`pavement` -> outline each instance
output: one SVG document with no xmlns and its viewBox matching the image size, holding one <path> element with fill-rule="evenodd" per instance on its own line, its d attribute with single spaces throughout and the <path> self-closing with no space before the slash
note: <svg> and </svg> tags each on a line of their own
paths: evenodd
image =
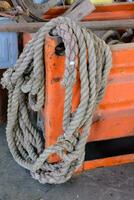
<svg viewBox="0 0 134 200">
<path fill-rule="evenodd" d="M 20 167 L 13 159 L 8 149 L 5 134 L 5 126 L 1 126 L 0 129 L 0 200 L 134 200 L 134 164 L 131 164 L 114 167 L 104 168 L 100 168 L 86 172 L 78 176 L 73 178 L 68 182 L 64 184 L 60 185 L 43 185 L 32 179 L 28 171 Z"/>
</svg>

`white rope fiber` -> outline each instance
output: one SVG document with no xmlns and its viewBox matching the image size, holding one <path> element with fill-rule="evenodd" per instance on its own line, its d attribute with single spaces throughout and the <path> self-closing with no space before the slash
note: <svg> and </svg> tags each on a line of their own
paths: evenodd
<svg viewBox="0 0 134 200">
<path fill-rule="evenodd" d="M 8 113 L 7 130 L 6 128 L 8 145 L 13 156 L 17 163 L 31 172 L 32 177 L 43 183 L 53 183 L 58 184 L 63 183 L 70 179 L 75 171 L 82 165 L 85 155 L 85 147 L 87 139 L 88 138 L 94 112 L 96 107 L 102 98 L 103 97 L 107 82 L 107 78 L 112 64 L 111 53 L 109 46 L 90 31 L 88 31 L 70 19 L 65 17 L 59 17 L 49 22 L 36 33 L 32 40 L 28 43 L 13 69 L 8 69 L 4 75 L 2 82 L 3 86 L 7 88 L 9 93 L 8 102 Z M 37 129 L 34 128 L 30 120 L 29 114 L 31 109 L 36 112 L 40 111 L 45 101 L 45 96 L 44 49 L 44 45 L 46 36 L 52 29 L 53 35 L 58 35 L 63 41 L 65 48 L 65 53 L 66 59 L 64 76 L 61 84 L 65 87 L 65 94 L 64 111 L 63 126 L 64 132 L 57 140 L 56 144 L 44 150 L 44 144 Z M 71 116 L 72 90 L 76 80 L 76 62 L 77 58 L 79 63 L 80 84 L 80 102 L 75 113 Z M 57 163 L 49 163 L 47 158 L 55 153 L 62 159 Z M 79 131 L 82 127 L 82 133 Z"/>
</svg>

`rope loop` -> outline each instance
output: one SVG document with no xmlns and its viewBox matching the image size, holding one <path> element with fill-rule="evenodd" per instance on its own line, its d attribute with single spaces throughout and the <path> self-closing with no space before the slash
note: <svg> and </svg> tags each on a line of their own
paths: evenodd
<svg viewBox="0 0 134 200">
<path fill-rule="evenodd" d="M 96 107 L 102 98 L 104 94 L 107 82 L 107 78 L 112 64 L 111 53 L 109 46 L 90 31 L 68 18 L 64 17 L 58 17 L 49 22 L 38 31 L 30 42 L 25 47 L 13 70 L 9 69 L 6 71 L 2 80 L 2 84 L 8 89 L 9 96 L 8 101 L 8 120 L 6 132 L 9 149 L 17 163 L 23 167 L 31 171 L 32 177 L 43 183 L 51 183 L 58 184 L 63 183 L 70 179 L 75 171 L 81 166 L 84 160 L 85 152 L 85 147 L 92 122 L 92 118 Z M 65 88 L 64 112 L 63 121 L 63 133 L 57 140 L 56 144 L 44 149 L 44 143 L 39 132 L 32 124 L 29 114 L 31 110 L 39 112 L 44 104 L 45 100 L 45 93 L 44 52 L 43 54 L 46 35 L 51 32 L 61 38 L 65 47 L 65 58 L 66 56 L 64 75 L 62 82 Z M 79 73 L 80 79 L 80 102 L 76 110 L 72 115 L 71 106 L 72 108 L 72 99 L 73 87 L 76 81 L 77 72 Z M 60 158 L 59 163 L 49 163 L 49 157 L 54 154 L 57 154 Z"/>
</svg>

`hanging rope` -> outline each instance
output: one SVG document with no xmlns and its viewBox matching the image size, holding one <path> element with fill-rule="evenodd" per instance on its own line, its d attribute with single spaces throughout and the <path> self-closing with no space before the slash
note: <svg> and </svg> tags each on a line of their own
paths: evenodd
<svg viewBox="0 0 134 200">
<path fill-rule="evenodd" d="M 89 133 L 92 122 L 93 115 L 96 107 L 102 98 L 104 93 L 107 82 L 107 78 L 111 67 L 111 52 L 109 46 L 90 31 L 88 31 L 68 18 L 60 17 L 52 20 L 39 30 L 30 42 L 28 43 L 13 69 L 8 69 L 2 81 L 3 86 L 7 88 L 9 93 L 8 108 L 7 139 L 10 150 L 15 160 L 23 167 L 31 171 L 32 177 L 43 183 L 63 183 L 70 179 L 73 174 L 83 163 L 85 154 L 85 146 Z M 44 56 L 43 49 L 46 36 L 50 31 L 62 38 L 65 48 L 66 59 L 64 76 L 61 84 L 65 87 L 66 93 L 65 92 L 64 113 L 63 126 L 64 132 L 57 140 L 56 144 L 44 150 L 44 144 L 38 131 L 33 126 L 30 120 L 29 113 L 31 109 L 36 112 L 40 111 L 45 101 L 44 82 L 45 78 L 44 69 Z M 80 92 L 80 102 L 75 113 L 71 116 L 72 92 L 73 86 L 76 80 L 76 57 L 78 56 L 80 80 L 81 81 Z M 55 153 L 62 159 L 57 163 L 48 163 L 48 157 L 50 156 Z M 82 133 L 79 131 L 82 127 Z"/>
</svg>

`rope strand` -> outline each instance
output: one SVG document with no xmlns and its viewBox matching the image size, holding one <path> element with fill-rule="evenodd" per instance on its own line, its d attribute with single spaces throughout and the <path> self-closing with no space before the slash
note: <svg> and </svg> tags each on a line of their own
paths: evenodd
<svg viewBox="0 0 134 200">
<path fill-rule="evenodd" d="M 9 148 L 16 162 L 25 168 L 31 171 L 32 177 L 43 183 L 53 183 L 58 184 L 63 183 L 70 179 L 75 171 L 80 167 L 84 160 L 85 152 L 85 146 L 92 122 L 92 118 L 96 107 L 103 97 L 107 82 L 107 78 L 112 64 L 112 58 L 110 49 L 108 45 L 91 32 L 80 26 L 68 18 L 63 17 L 59 17 L 52 20 L 39 30 L 30 42 L 26 46 L 22 54 L 13 69 L 8 69 L 3 78 L 2 83 L 8 90 L 9 94 L 8 107 L 7 138 Z M 30 121 L 29 113 L 31 109 L 37 112 L 41 110 L 45 100 L 44 85 L 45 80 L 43 56 L 43 49 L 46 36 L 51 30 L 57 35 L 62 38 L 65 48 L 66 59 L 64 76 L 61 84 L 65 87 L 66 92 L 65 95 L 64 110 L 63 127 L 64 131 L 63 135 L 58 138 L 56 144 L 44 150 L 44 145 L 38 130 L 35 129 Z M 73 86 L 76 80 L 76 57 L 78 57 L 80 78 L 80 102 L 75 113 L 71 115 L 72 94 Z M 54 153 L 56 153 L 62 160 L 57 163 L 48 163 L 48 157 Z M 82 127 L 82 132 L 80 135 L 79 131 Z M 29 104 L 31 108 L 29 110 Z"/>
</svg>

